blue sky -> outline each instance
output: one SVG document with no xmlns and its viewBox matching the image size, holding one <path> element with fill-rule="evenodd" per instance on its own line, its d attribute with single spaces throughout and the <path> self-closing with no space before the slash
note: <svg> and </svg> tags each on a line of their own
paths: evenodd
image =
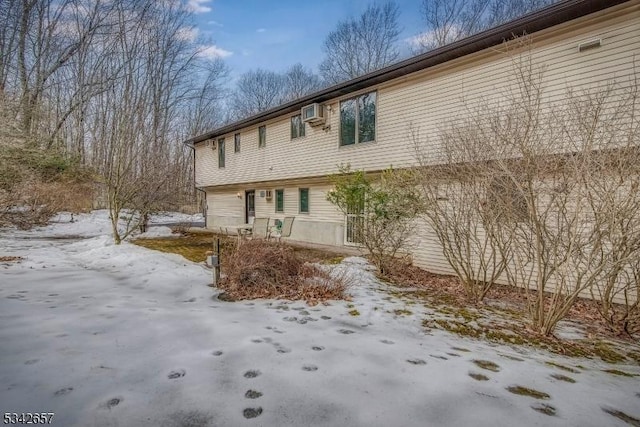
<svg viewBox="0 0 640 427">
<path fill-rule="evenodd" d="M 334 29 L 339 21 L 351 16 L 359 16 L 365 9 L 371 0 L 321 0 L 311 1 L 289 0 L 189 0 L 189 5 L 195 13 L 198 35 L 205 38 L 210 46 L 209 54 L 222 56 L 231 69 L 232 79 L 252 68 L 262 68 L 280 72 L 298 62 L 316 71 L 323 57 L 322 46 L 326 35 Z M 405 48 L 404 55 L 408 52 L 408 42 L 403 41 L 417 34 L 422 30 L 420 15 L 420 0 L 395 0 L 400 9 L 400 24 L 402 32 L 399 38 L 401 45 Z"/>
</svg>

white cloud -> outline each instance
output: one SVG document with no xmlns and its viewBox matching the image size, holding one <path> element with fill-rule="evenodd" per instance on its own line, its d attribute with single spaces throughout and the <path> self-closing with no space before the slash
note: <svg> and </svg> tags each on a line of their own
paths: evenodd
<svg viewBox="0 0 640 427">
<path fill-rule="evenodd" d="M 214 45 L 201 45 L 199 48 L 198 56 L 211 59 L 220 58 L 225 58 L 232 55 L 234 53 L 226 50 Z"/>
<path fill-rule="evenodd" d="M 211 2 L 211 0 L 188 0 L 187 7 L 190 10 L 195 13 L 206 13 L 212 11 L 211 7 L 207 5 L 207 4 Z"/>
<path fill-rule="evenodd" d="M 218 22 L 214 20 L 211 20 L 207 22 L 208 25 L 219 26 L 217 27 L 221 27 L 225 26 L 223 24 Z"/>
<path fill-rule="evenodd" d="M 261 33 L 266 32 L 266 29 L 264 28 L 260 28 L 256 30 L 256 32 Z"/>
<path fill-rule="evenodd" d="M 430 30 L 408 38 L 404 40 L 406 42 L 414 49 L 428 48 L 439 45 L 438 40 L 443 35 L 441 31 L 437 32 L 434 30 Z M 451 43 L 459 38 L 461 30 L 458 26 L 451 25 L 446 32 L 445 40 L 445 44 Z"/>
</svg>

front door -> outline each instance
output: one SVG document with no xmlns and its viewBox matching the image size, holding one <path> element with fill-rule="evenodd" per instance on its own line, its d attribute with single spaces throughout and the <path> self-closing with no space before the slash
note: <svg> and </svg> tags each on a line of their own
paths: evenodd
<svg viewBox="0 0 640 427">
<path fill-rule="evenodd" d="M 250 190 L 245 192 L 245 222 L 249 224 L 252 223 L 255 218 L 255 190 Z"/>
</svg>

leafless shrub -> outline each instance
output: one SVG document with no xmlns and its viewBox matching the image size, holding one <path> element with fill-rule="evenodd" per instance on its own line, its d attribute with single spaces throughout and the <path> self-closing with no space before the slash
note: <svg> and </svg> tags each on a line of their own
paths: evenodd
<svg viewBox="0 0 640 427">
<path fill-rule="evenodd" d="M 422 166 L 419 170 L 426 222 L 435 233 L 443 249 L 443 254 L 463 285 L 467 298 L 475 304 L 482 301 L 491 287 L 504 271 L 508 260 L 507 253 L 501 254 L 495 239 L 487 238 L 498 229 L 501 215 L 496 215 L 497 206 L 488 200 L 489 187 L 495 186 L 495 174 L 482 163 L 477 162 L 480 147 L 474 143 L 475 133 L 464 127 L 451 132 L 443 132 L 442 136 L 445 159 L 444 163 L 435 167 L 428 165 L 426 155 L 420 152 L 419 136 L 414 131 L 413 139 L 419 154 L 418 158 Z M 513 210 L 504 210 L 503 215 L 513 212 Z"/>
<path fill-rule="evenodd" d="M 544 69 L 534 64 L 527 50 L 513 56 L 513 84 L 498 100 L 481 100 L 475 105 L 467 105 L 468 114 L 442 130 L 440 137 L 445 156 L 437 161 L 425 157 L 421 160 L 428 219 L 443 245 L 445 256 L 463 282 L 472 282 L 486 276 L 491 282 L 503 276 L 510 284 L 535 291 L 525 293 L 533 329 L 544 335 L 551 334 L 557 322 L 565 317 L 579 297 L 591 292 L 603 301 L 602 313 L 611 317 L 613 302 L 620 302 L 621 291 L 629 314 L 637 310 L 636 281 L 625 279 L 640 258 L 640 160 L 638 106 L 638 84 L 634 77 L 587 89 L 568 89 L 564 95 L 551 100 L 544 92 Z M 485 290 L 480 284 L 479 296 Z M 624 314 L 620 318 L 634 318 Z"/>
<path fill-rule="evenodd" d="M 42 182 L 36 179 L 29 179 L 20 183 L 13 188 L 11 192 L 0 190 L 0 225 L 4 226 L 11 225 L 21 229 L 29 229 L 35 226 L 46 225 L 50 218 L 60 211 L 66 211 L 74 213 L 85 212 L 91 209 L 91 197 L 92 193 L 90 184 L 75 183 L 71 185 L 67 182 Z"/>
<path fill-rule="evenodd" d="M 330 299 L 344 299 L 349 280 L 346 275 L 333 275 L 317 266 L 305 263 L 297 257 L 293 249 L 287 246 L 259 240 L 252 240 L 239 245 L 235 251 L 224 260 L 222 268 L 226 276 L 219 286 L 233 299 L 244 299 L 265 298 L 298 300 L 303 299 L 311 304 Z"/>
</svg>

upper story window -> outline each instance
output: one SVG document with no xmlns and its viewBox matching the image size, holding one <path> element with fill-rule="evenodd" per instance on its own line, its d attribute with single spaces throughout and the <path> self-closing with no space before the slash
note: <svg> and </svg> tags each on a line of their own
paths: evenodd
<svg viewBox="0 0 640 427">
<path fill-rule="evenodd" d="M 302 116 L 299 114 L 291 117 L 291 139 L 293 139 L 305 136 L 305 124 L 302 120 Z"/>
<path fill-rule="evenodd" d="M 299 191 L 299 212 L 302 213 L 309 213 L 309 188 L 300 188 Z"/>
<path fill-rule="evenodd" d="M 224 168 L 225 166 L 225 139 L 221 137 L 218 141 L 218 167 L 220 168 Z"/>
<path fill-rule="evenodd" d="M 240 137 L 240 133 L 236 133 L 234 136 L 234 151 L 235 153 L 239 153 L 240 151 L 240 144 L 241 140 Z"/>
<path fill-rule="evenodd" d="M 276 197 L 276 201 L 275 212 L 284 212 L 284 189 L 276 189 L 275 192 Z"/>
<path fill-rule="evenodd" d="M 266 145 L 266 127 L 265 125 L 258 127 L 259 137 L 259 147 L 265 147 Z"/>
<path fill-rule="evenodd" d="M 359 143 L 375 141 L 376 123 L 376 92 L 371 92 L 349 99 L 345 100 L 340 103 L 340 145 L 350 145 Z"/>
</svg>

